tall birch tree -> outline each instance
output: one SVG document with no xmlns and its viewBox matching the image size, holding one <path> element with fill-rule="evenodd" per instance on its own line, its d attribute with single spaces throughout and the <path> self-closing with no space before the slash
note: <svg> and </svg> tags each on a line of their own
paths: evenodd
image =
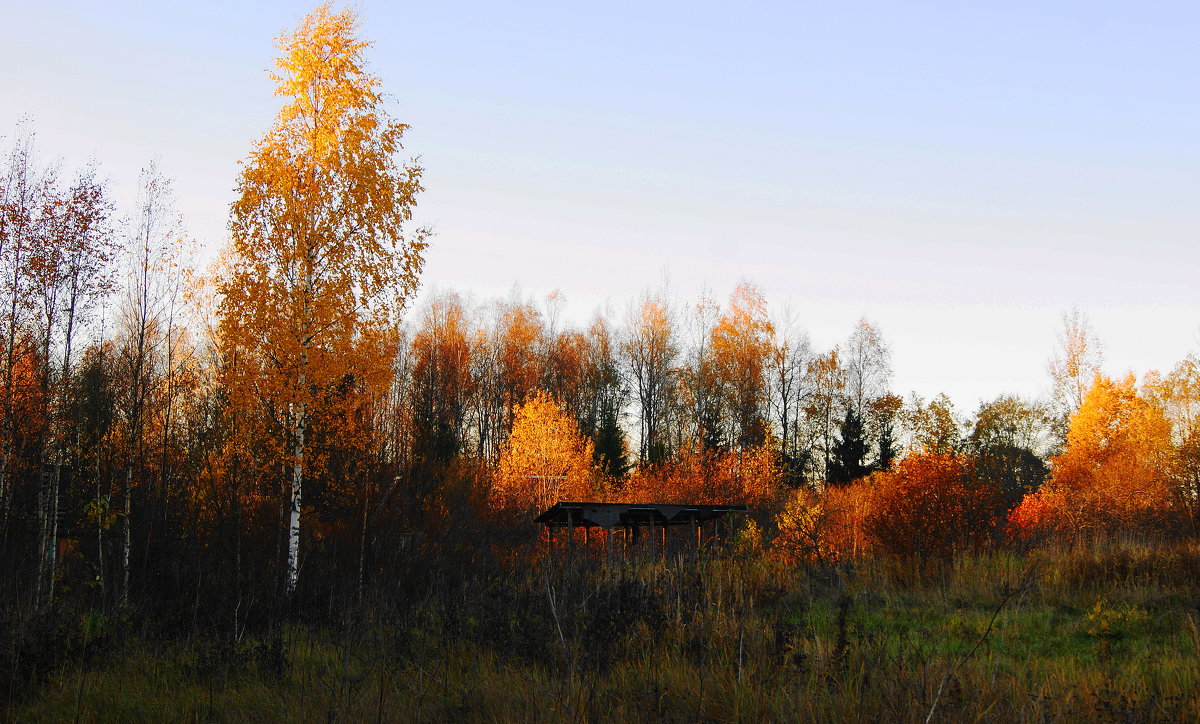
<svg viewBox="0 0 1200 724">
<path fill-rule="evenodd" d="M 0 382 L 3 388 L 0 397 L 0 527 L 7 542 L 15 488 L 16 431 L 21 393 L 18 370 L 29 361 L 30 345 L 20 343 L 33 311 L 29 257 L 36 242 L 38 208 L 46 184 L 34 159 L 34 132 L 26 120 L 18 128 L 18 136 L 11 148 L 0 184 L 0 327 Z"/>
<path fill-rule="evenodd" d="M 672 379 L 675 374 L 675 362 L 680 350 L 675 338 L 674 316 L 664 298 L 647 294 L 641 299 L 640 307 L 630 307 L 626 324 L 626 333 L 620 347 L 632 381 L 637 403 L 639 426 L 639 462 L 644 465 L 658 461 L 666 454 L 666 424 L 668 401 Z"/>
<path fill-rule="evenodd" d="M 130 223 L 125 252 L 127 266 L 123 282 L 124 293 L 118 312 L 118 336 L 119 404 L 122 414 L 127 445 L 125 466 L 123 532 L 119 604 L 129 603 L 133 539 L 135 490 L 141 488 L 149 443 L 146 424 L 163 382 L 162 358 L 167 340 L 163 332 L 171 326 L 173 291 L 178 285 L 179 263 L 186 243 L 181 218 L 175 210 L 172 185 L 153 162 L 140 173 L 137 205 Z"/>
<path fill-rule="evenodd" d="M 104 183 L 97 179 L 95 164 L 85 168 L 65 194 L 55 189 L 45 201 L 44 228 L 29 264 L 36 278 L 40 315 L 36 325 L 41 349 L 42 376 L 50 405 L 49 433 L 42 442 L 42 465 L 53 468 L 48 475 L 43 475 L 40 506 L 41 532 L 39 563 L 39 588 L 44 600 L 52 593 L 57 563 L 58 515 L 60 492 L 68 446 L 68 392 L 76 337 L 92 306 L 108 291 L 111 284 L 110 262 L 114 252 L 114 240 L 109 222 L 112 210 Z M 55 371 L 53 363 L 56 345 L 59 365 Z"/>
<path fill-rule="evenodd" d="M 335 11 L 326 3 L 306 16 L 295 31 L 278 37 L 277 73 L 271 75 L 284 102 L 273 125 L 244 161 L 230 220 L 232 263 L 219 285 L 221 334 L 225 343 L 244 350 L 254 362 L 242 398 L 271 411 L 286 462 L 283 509 L 286 521 L 285 595 L 292 596 L 299 576 L 303 484 L 313 462 L 309 447 L 310 425 L 337 383 L 384 384 L 395 346 L 395 321 L 405 301 L 416 289 L 428 232 L 422 229 L 405 237 L 404 226 L 410 219 L 423 170 L 416 164 L 395 162 L 406 126 L 385 113 L 379 78 L 370 73 L 364 56 L 370 44 L 359 38 L 359 22 L 352 10 Z"/>
<path fill-rule="evenodd" d="M 1062 315 L 1062 326 L 1058 334 L 1056 350 L 1047 367 L 1052 380 L 1052 399 L 1059 417 L 1058 425 L 1060 437 L 1065 442 L 1069 417 L 1079 410 L 1096 376 L 1100 373 L 1103 356 L 1102 345 L 1093 330 L 1086 314 L 1075 307 Z"/>
</svg>

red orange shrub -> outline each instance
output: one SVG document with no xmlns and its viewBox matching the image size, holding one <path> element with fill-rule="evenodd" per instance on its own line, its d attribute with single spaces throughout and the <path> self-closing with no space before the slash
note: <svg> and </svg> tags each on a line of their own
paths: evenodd
<svg viewBox="0 0 1200 724">
<path fill-rule="evenodd" d="M 781 559 L 796 563 L 826 563 L 856 558 L 866 552 L 868 545 L 864 532 L 863 521 L 872 509 L 872 484 L 869 478 L 848 485 L 828 487 L 821 493 L 803 487 L 792 493 L 783 509 L 775 518 L 776 535 L 772 543 L 772 554 Z"/>
<path fill-rule="evenodd" d="M 872 503 L 863 523 L 867 537 L 886 553 L 903 558 L 949 558 L 957 551 L 993 542 L 1004 512 L 1003 501 L 995 487 L 977 480 L 967 457 L 917 452 L 905 458 L 892 471 L 873 475 Z"/>
<path fill-rule="evenodd" d="M 1008 514 L 1008 535 L 1010 540 L 1015 541 L 1027 542 L 1051 533 L 1055 529 L 1056 507 L 1059 503 L 1056 496 L 1049 490 L 1041 490 L 1025 496 L 1020 503 Z"/>
</svg>

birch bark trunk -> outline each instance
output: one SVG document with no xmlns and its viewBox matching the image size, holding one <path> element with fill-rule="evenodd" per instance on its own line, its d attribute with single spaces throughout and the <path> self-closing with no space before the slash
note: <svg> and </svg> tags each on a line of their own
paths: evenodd
<svg viewBox="0 0 1200 724">
<path fill-rule="evenodd" d="M 298 578 L 298 563 L 301 523 L 302 488 L 307 416 L 307 404 L 300 403 L 296 426 L 296 434 L 292 456 L 292 475 L 289 496 L 288 534 L 285 591 L 286 597 L 290 599 L 295 592 Z M 301 384 L 304 380 L 304 376 L 301 372 Z"/>
</svg>

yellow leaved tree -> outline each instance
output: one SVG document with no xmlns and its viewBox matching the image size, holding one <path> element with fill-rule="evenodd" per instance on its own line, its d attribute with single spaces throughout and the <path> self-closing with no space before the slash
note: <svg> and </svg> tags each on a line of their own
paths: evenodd
<svg viewBox="0 0 1200 724">
<path fill-rule="evenodd" d="M 324 414 L 350 391 L 368 392 L 386 384 L 398 313 L 417 287 L 428 231 L 404 235 L 420 187 L 421 167 L 394 161 L 406 127 L 383 111 L 379 79 L 368 71 L 363 55 L 370 44 L 358 37 L 358 20 L 351 10 L 335 11 L 326 3 L 307 15 L 296 30 L 277 39 L 276 94 L 286 99 L 273 125 L 243 163 L 230 223 L 231 240 L 226 271 L 219 282 L 221 340 L 242 365 L 229 385 L 231 405 L 255 405 L 273 422 L 280 455 L 284 455 L 287 546 L 285 589 L 289 595 L 295 589 L 298 573 L 303 481 L 320 470 L 306 443 L 313 420 L 338 417 Z"/>
<path fill-rule="evenodd" d="M 739 450 L 747 450 L 760 446 L 767 432 L 765 371 L 771 354 L 775 331 L 768 317 L 765 299 L 759 289 L 752 284 L 742 283 L 735 289 L 726 312 L 718 320 L 710 335 L 712 352 L 717 374 L 717 384 L 724 390 L 730 417 L 730 433 Z"/>
<path fill-rule="evenodd" d="M 492 500 L 497 506 L 525 510 L 543 510 L 561 500 L 580 501 L 593 499 L 598 492 L 593 467 L 593 443 L 580 434 L 575 419 L 546 393 L 538 392 L 515 410 L 512 431 L 502 450 L 492 488 Z"/>
<path fill-rule="evenodd" d="M 1057 523 L 1074 532 L 1097 528 L 1139 528 L 1149 524 L 1160 523 L 1171 515 L 1174 503 L 1175 453 L 1172 443 L 1170 426 L 1160 409 L 1139 394 L 1132 374 L 1118 382 L 1097 374 L 1078 411 L 1071 417 L 1065 452 L 1052 460 L 1052 478 L 1045 487 L 1044 498 L 1056 502 Z"/>
</svg>

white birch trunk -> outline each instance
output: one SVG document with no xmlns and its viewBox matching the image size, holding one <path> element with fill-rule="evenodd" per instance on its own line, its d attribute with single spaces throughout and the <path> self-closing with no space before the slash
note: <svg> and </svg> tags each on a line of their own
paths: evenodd
<svg viewBox="0 0 1200 724">
<path fill-rule="evenodd" d="M 288 538 L 285 595 L 289 598 L 294 594 L 298 578 L 298 560 L 301 525 L 302 488 L 307 405 L 300 402 L 297 418 L 296 433 L 293 450 L 292 475 L 289 498 Z M 301 372 L 302 387 L 304 376 Z"/>
<path fill-rule="evenodd" d="M 5 423 L 0 431 L 4 436 L 0 441 L 0 445 L 3 449 L 0 459 L 0 528 L 3 532 L 2 543 L 7 547 L 8 532 L 10 527 L 8 523 L 10 503 L 8 489 L 8 471 L 11 435 L 7 434 L 9 426 Z"/>
<path fill-rule="evenodd" d="M 57 567 L 58 517 L 61 466 L 57 466 L 52 473 L 48 474 L 44 463 L 39 471 L 39 482 L 41 489 L 39 497 L 39 516 L 41 524 L 41 546 L 37 586 L 36 590 L 39 604 L 48 603 L 53 598 Z"/>
<path fill-rule="evenodd" d="M 122 546 L 122 582 L 120 590 L 118 604 L 123 607 L 128 605 L 130 586 L 130 566 L 132 543 L 132 530 L 131 526 L 133 466 L 132 461 L 126 470 L 125 493 L 123 524 L 124 539 Z"/>
<path fill-rule="evenodd" d="M 37 473 L 38 487 L 37 503 L 39 528 L 38 541 L 38 564 L 34 590 L 35 604 L 39 607 L 49 600 L 52 586 L 49 582 L 52 576 L 53 558 L 52 520 L 55 516 L 51 513 L 51 478 L 45 474 L 44 450 L 39 460 L 39 468 Z"/>
<path fill-rule="evenodd" d="M 101 601 L 106 600 L 105 550 L 104 537 L 104 524 L 109 512 L 106 505 L 103 510 L 99 512 L 99 516 L 97 520 L 97 581 L 101 594 Z M 96 462 L 96 500 L 98 504 L 101 499 L 101 485 L 100 480 L 101 466 L 99 454 L 97 451 Z"/>
</svg>

